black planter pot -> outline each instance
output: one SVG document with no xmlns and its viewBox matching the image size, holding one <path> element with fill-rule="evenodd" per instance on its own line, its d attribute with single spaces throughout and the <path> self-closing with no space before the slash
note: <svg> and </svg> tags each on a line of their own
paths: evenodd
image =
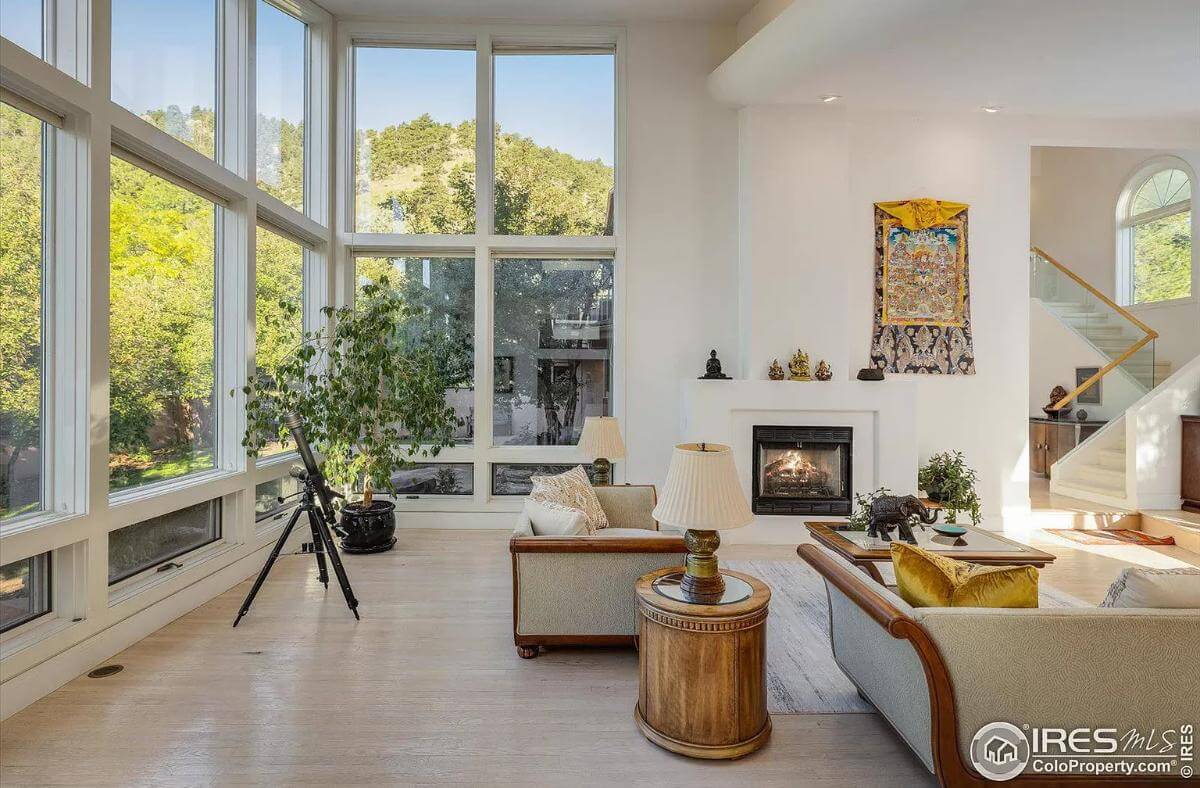
<svg viewBox="0 0 1200 788">
<path fill-rule="evenodd" d="M 349 553 L 374 553 L 388 551 L 395 545 L 395 506 L 393 502 L 376 500 L 365 511 L 360 503 L 350 503 L 343 508 L 340 527 L 345 533 L 342 539 L 342 551 Z"/>
<path fill-rule="evenodd" d="M 947 501 L 947 497 L 938 483 L 934 483 L 930 488 L 925 491 L 929 499 L 937 503 L 944 503 Z"/>
</svg>

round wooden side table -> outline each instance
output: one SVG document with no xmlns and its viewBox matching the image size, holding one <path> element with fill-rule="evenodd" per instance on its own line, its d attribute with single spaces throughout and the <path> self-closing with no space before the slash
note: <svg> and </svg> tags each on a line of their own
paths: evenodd
<svg viewBox="0 0 1200 788">
<path fill-rule="evenodd" d="M 636 584 L 639 612 L 639 653 L 640 691 L 634 717 L 641 731 L 651 742 L 676 753 L 705 759 L 729 759 L 741 757 L 759 749 L 769 738 L 772 723 L 767 712 L 765 675 L 766 627 L 770 590 L 763 582 L 742 573 L 722 570 L 723 575 L 739 578 L 751 586 L 750 598 L 724 605 L 694 604 L 674 600 L 655 590 L 652 583 L 661 576 L 683 571 L 680 567 L 662 569 L 644 576 Z"/>
</svg>

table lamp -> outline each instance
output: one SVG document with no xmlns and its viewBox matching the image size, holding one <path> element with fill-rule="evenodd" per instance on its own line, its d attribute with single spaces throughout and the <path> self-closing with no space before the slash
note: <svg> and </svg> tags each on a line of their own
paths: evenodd
<svg viewBox="0 0 1200 788">
<path fill-rule="evenodd" d="M 594 484 L 598 486 L 607 486 L 611 484 L 611 460 L 625 458 L 625 449 L 620 432 L 618 418 L 606 416 L 602 417 L 586 417 L 578 446 L 587 456 L 593 457 Z"/>
<path fill-rule="evenodd" d="M 732 586 L 727 593 L 725 576 L 720 573 L 715 553 L 720 543 L 718 530 L 739 528 L 750 524 L 754 518 L 739 481 L 731 449 L 726 445 L 706 443 L 688 443 L 675 446 L 662 496 L 652 514 L 660 524 L 685 529 L 684 541 L 688 551 L 684 573 L 662 576 L 655 589 L 667 596 L 689 602 L 704 604 L 730 603 L 747 597 L 751 590 L 748 584 L 734 577 L 728 578 Z"/>
</svg>

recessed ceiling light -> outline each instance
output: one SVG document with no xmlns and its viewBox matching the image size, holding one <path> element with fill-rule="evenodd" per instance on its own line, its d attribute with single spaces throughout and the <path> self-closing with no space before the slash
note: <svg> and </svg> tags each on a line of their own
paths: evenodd
<svg viewBox="0 0 1200 788">
<path fill-rule="evenodd" d="M 825 94 L 820 96 L 820 100 L 824 103 L 830 103 L 838 100 L 843 97 L 837 94 Z"/>
<path fill-rule="evenodd" d="M 1001 111 L 1002 107 L 997 105 L 986 105 L 981 107 L 982 110 L 988 113 L 996 113 Z"/>
</svg>

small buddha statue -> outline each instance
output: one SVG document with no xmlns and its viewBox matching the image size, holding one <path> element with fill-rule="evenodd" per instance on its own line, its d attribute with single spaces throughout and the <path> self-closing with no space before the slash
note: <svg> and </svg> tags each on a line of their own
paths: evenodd
<svg viewBox="0 0 1200 788">
<path fill-rule="evenodd" d="M 706 373 L 699 379 L 730 379 L 727 375 L 723 374 L 721 363 L 717 356 L 717 351 L 713 348 L 710 352 L 710 356 L 706 363 Z"/>
<path fill-rule="evenodd" d="M 774 359 L 769 368 L 768 375 L 769 379 L 775 381 L 784 380 L 785 376 L 784 370 L 777 358 Z"/>
<path fill-rule="evenodd" d="M 789 380 L 796 381 L 811 381 L 811 375 L 808 355 L 798 349 L 789 363 L 788 368 L 790 373 Z"/>
<path fill-rule="evenodd" d="M 819 381 L 828 381 L 832 379 L 832 371 L 830 365 L 825 360 L 821 360 L 818 364 L 815 374 L 816 379 Z"/>
</svg>

